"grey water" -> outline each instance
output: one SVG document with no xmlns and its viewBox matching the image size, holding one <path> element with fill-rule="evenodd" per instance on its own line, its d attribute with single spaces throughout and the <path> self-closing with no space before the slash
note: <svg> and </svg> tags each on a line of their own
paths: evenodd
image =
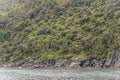
<svg viewBox="0 0 120 80">
<path fill-rule="evenodd" d="M 0 80 L 120 80 L 120 69 L 25 69 L 9 68 L 0 68 Z"/>
</svg>

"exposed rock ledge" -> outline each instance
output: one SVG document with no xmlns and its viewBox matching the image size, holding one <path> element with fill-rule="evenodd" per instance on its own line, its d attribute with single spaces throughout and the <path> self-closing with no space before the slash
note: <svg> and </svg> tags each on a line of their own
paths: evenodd
<svg viewBox="0 0 120 80">
<path fill-rule="evenodd" d="M 16 67 L 23 68 L 21 67 L 26 68 L 63 68 L 61 67 L 66 68 L 64 67 L 71 68 L 85 68 L 89 67 L 98 68 L 105 68 L 116 67 L 120 67 L 120 48 L 117 48 L 114 53 L 110 59 L 101 59 L 103 60 L 91 59 L 84 60 L 76 59 L 70 59 L 62 61 L 57 61 L 53 59 L 49 59 L 43 60 L 39 62 L 30 61 L 24 60 L 26 61 L 13 61 L 15 62 L 8 61 L 4 61 L 0 62 L 0 67 Z"/>
<path fill-rule="evenodd" d="M 76 59 L 72 60 L 72 59 L 61 61 L 56 61 L 53 59 L 45 59 L 47 60 L 43 60 L 39 62 L 30 61 L 24 60 L 26 61 L 13 61 L 15 62 L 7 61 L 1 62 L 0 65 L 2 67 L 18 67 L 22 68 L 20 67 L 27 68 L 63 68 L 61 67 L 66 68 L 64 67 L 70 68 L 68 67 L 72 68 L 87 67 L 104 67 L 105 60 L 101 61 L 94 59 L 80 60 L 78 59 L 74 60 Z"/>
</svg>

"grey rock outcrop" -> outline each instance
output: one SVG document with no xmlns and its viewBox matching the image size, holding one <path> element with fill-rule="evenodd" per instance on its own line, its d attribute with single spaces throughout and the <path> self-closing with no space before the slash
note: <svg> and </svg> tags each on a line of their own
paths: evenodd
<svg viewBox="0 0 120 80">
<path fill-rule="evenodd" d="M 117 48 L 111 58 L 111 65 L 109 66 L 116 67 L 120 67 L 120 47 L 118 48 Z"/>
<path fill-rule="evenodd" d="M 81 67 L 80 64 L 81 64 L 81 60 L 77 59 L 79 60 L 72 60 L 69 66 L 69 67 L 73 68 L 77 68 Z"/>
<path fill-rule="evenodd" d="M 107 59 L 103 61 L 103 67 L 107 68 L 111 67 L 111 59 Z"/>
</svg>

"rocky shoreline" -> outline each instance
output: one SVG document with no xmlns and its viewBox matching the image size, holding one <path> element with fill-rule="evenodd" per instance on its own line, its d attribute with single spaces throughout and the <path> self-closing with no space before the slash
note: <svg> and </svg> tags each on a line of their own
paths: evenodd
<svg viewBox="0 0 120 80">
<path fill-rule="evenodd" d="M 89 68 L 87 67 L 92 68 L 109 68 L 113 67 L 118 68 L 120 67 L 120 48 L 119 48 L 115 50 L 115 53 L 111 56 L 112 57 L 108 59 L 104 59 L 100 60 L 91 58 L 85 60 L 77 59 L 70 59 L 59 61 L 54 60 L 56 59 L 49 59 L 51 58 L 37 62 L 27 60 L 19 61 L 1 61 L 0 63 L 0 67 L 10 67 L 25 68 Z"/>
<path fill-rule="evenodd" d="M 8 67 L 12 68 L 10 67 L 23 68 L 89 68 L 87 67 L 96 68 L 105 68 L 116 67 L 120 67 L 118 66 L 112 66 L 110 60 L 104 60 L 106 59 L 101 60 L 93 59 L 82 60 L 78 59 L 72 59 L 61 61 L 57 61 L 53 59 L 45 59 L 47 60 L 43 60 L 39 62 L 30 61 L 26 60 L 22 61 L 12 61 L 14 62 L 10 61 L 5 61 L 7 62 L 4 61 L 0 62 L 0 67 Z"/>
</svg>

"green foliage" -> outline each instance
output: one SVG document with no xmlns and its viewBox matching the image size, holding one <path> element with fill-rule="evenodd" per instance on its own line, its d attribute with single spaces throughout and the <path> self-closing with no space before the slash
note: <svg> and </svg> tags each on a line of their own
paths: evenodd
<svg viewBox="0 0 120 80">
<path fill-rule="evenodd" d="M 25 59 L 38 61 L 41 60 L 48 58 L 61 59 L 76 58 L 85 59 L 90 57 L 95 58 L 101 59 L 102 58 L 109 58 L 114 51 L 120 44 L 120 1 L 118 0 L 64 0 L 0 0 L 0 60 L 23 60 Z"/>
</svg>

